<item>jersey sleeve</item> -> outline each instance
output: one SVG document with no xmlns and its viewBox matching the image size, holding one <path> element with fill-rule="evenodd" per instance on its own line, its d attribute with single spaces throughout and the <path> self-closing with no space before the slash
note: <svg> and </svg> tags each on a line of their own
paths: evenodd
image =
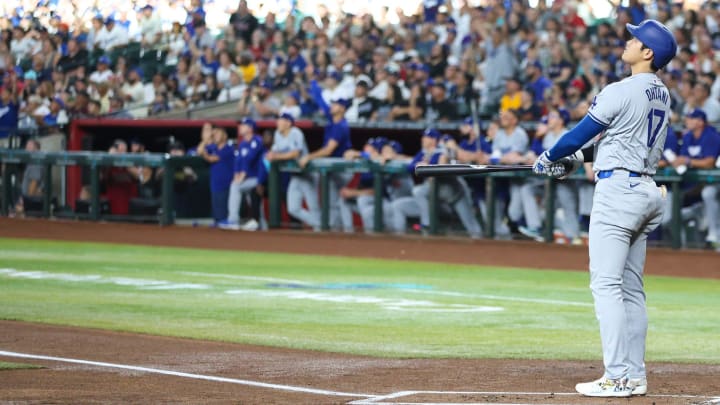
<svg viewBox="0 0 720 405">
<path fill-rule="evenodd" d="M 599 124 L 607 128 L 619 113 L 624 109 L 624 100 L 626 95 L 622 93 L 622 88 L 615 83 L 614 83 L 604 88 L 598 95 L 594 97 L 587 114 L 595 121 Z"/>
<path fill-rule="evenodd" d="M 683 142 L 680 151 L 680 156 L 687 157 L 689 157 L 689 148 L 691 140 L 692 134 L 691 132 L 687 133 L 683 136 Z"/>
</svg>

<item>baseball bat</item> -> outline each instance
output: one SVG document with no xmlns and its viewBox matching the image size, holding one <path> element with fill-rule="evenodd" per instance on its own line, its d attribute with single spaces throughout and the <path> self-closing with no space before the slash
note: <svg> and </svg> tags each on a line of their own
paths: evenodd
<svg viewBox="0 0 720 405">
<path fill-rule="evenodd" d="M 516 171 L 523 171 L 532 170 L 533 165 L 483 165 L 461 164 L 436 164 L 434 165 L 420 165 L 415 167 L 415 174 L 420 177 L 456 176 L 473 175 L 480 175 L 493 172 Z"/>
</svg>

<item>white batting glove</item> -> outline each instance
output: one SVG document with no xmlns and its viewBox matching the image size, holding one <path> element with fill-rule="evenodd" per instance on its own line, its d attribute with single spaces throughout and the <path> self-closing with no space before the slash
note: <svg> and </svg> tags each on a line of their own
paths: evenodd
<svg viewBox="0 0 720 405">
<path fill-rule="evenodd" d="M 537 158 L 533 165 L 532 169 L 535 174 L 551 176 L 550 171 L 554 163 L 549 159 L 547 150 Z"/>
</svg>

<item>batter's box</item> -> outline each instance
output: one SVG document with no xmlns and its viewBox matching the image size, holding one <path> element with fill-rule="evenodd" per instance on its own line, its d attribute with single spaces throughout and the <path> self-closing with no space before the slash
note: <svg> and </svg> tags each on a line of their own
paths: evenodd
<svg viewBox="0 0 720 405">
<path fill-rule="evenodd" d="M 351 405 L 425 405 L 486 404 L 501 405 L 544 404 L 606 404 L 613 403 L 614 398 L 595 398 L 583 397 L 576 393 L 507 392 L 478 392 L 456 391 L 402 391 L 382 396 L 378 396 L 350 402 Z M 639 397 L 633 397 L 633 405 L 649 404 L 662 405 L 689 404 L 720 404 L 720 398 L 707 396 L 681 395 L 667 395 L 650 395 Z"/>
</svg>

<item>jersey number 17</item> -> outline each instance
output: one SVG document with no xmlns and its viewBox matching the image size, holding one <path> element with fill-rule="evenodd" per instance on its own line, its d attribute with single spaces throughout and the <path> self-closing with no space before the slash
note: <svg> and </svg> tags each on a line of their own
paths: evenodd
<svg viewBox="0 0 720 405">
<path fill-rule="evenodd" d="M 647 115 L 648 123 L 647 129 L 648 137 L 647 146 L 652 147 L 655 141 L 664 121 L 665 115 L 665 111 L 660 109 L 651 109 Z M 654 117 L 658 117 L 659 119 L 653 129 Z"/>
</svg>

